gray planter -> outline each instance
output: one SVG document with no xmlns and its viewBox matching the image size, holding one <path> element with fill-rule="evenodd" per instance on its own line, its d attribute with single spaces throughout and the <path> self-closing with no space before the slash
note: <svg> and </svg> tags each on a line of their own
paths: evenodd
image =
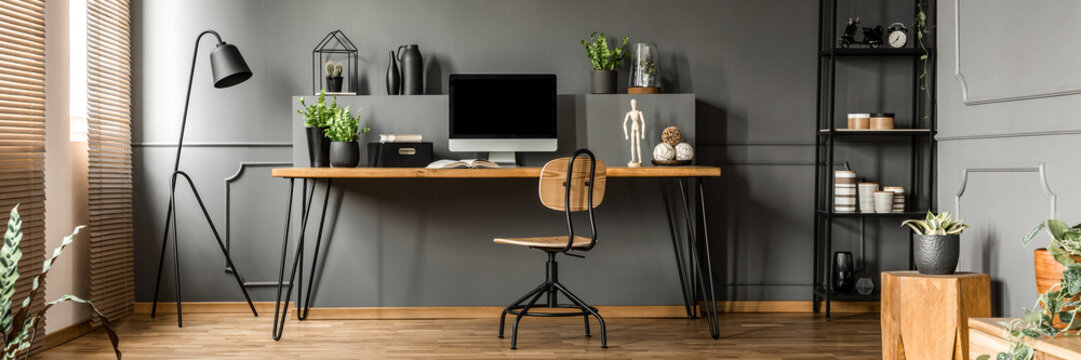
<svg viewBox="0 0 1081 360">
<path fill-rule="evenodd" d="M 919 273 L 924 274 L 937 274 L 942 275 L 953 274 L 956 269 L 959 257 L 959 235 L 914 235 L 914 260 Z"/>
<path fill-rule="evenodd" d="M 612 94 L 616 93 L 617 76 L 617 72 L 613 70 L 593 70 L 591 76 L 591 92 L 594 94 Z"/>
<path fill-rule="evenodd" d="M 332 167 L 356 167 L 359 162 L 359 144 L 354 140 L 353 142 L 331 142 L 330 147 L 330 163 Z"/>
</svg>

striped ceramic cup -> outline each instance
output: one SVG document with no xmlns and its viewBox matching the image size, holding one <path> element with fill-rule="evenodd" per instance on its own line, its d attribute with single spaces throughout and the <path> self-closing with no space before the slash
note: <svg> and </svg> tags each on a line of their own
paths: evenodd
<svg viewBox="0 0 1081 360">
<path fill-rule="evenodd" d="M 900 213 L 905 211 L 905 192 L 903 187 L 899 186 L 887 186 L 883 187 L 883 191 L 889 191 L 894 193 L 893 204 L 892 213 Z"/>
<path fill-rule="evenodd" d="M 857 188 L 856 173 L 852 171 L 843 170 L 845 171 L 835 171 L 834 207 L 834 211 L 840 213 L 851 213 L 856 211 Z"/>
</svg>

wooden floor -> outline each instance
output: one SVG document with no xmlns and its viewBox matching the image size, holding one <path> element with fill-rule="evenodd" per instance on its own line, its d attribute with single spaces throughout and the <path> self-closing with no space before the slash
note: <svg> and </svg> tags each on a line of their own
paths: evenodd
<svg viewBox="0 0 1081 360">
<path fill-rule="evenodd" d="M 289 320 L 282 341 L 276 342 L 270 337 L 271 318 L 237 314 L 185 314 L 183 328 L 177 328 L 175 315 L 152 318 L 142 314 L 131 315 L 117 323 L 124 359 L 377 359 L 404 358 L 479 359 L 509 358 L 644 359 L 867 359 L 880 358 L 879 314 L 835 314 L 832 322 L 823 321 L 821 314 L 797 313 L 724 313 L 721 318 L 721 339 L 709 338 L 705 320 L 673 319 L 608 319 L 609 349 L 600 349 L 599 329 L 594 328 L 594 338 L 583 337 L 583 322 L 577 318 L 548 319 L 528 318 L 522 320 L 517 350 L 510 350 L 509 326 L 506 339 L 497 339 L 498 318 L 483 320 Z M 34 356 L 39 359 L 114 359 L 106 335 L 98 331 Z"/>
</svg>

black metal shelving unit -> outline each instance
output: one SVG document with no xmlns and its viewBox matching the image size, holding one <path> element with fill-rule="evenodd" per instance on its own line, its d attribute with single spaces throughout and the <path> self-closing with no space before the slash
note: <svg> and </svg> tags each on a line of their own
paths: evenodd
<svg viewBox="0 0 1081 360">
<path fill-rule="evenodd" d="M 816 143 L 814 236 L 813 311 L 819 312 L 820 303 L 824 302 L 826 320 L 830 320 L 830 302 L 835 301 L 876 301 L 880 298 L 878 290 L 869 295 L 839 293 L 832 289 L 833 227 L 836 221 L 858 222 L 860 230 L 860 255 L 863 262 L 866 223 L 878 219 L 893 219 L 899 221 L 903 219 L 921 217 L 936 206 L 934 181 L 936 149 L 935 136 L 936 131 L 935 80 L 935 37 L 933 33 L 923 40 L 926 51 L 920 47 L 914 29 L 910 29 L 908 46 L 894 49 L 885 44 L 878 48 L 859 47 L 841 48 L 837 46 L 838 31 L 837 0 L 820 0 L 818 72 L 818 96 L 815 138 Z M 885 130 L 859 130 L 837 129 L 836 93 L 836 63 L 851 59 L 894 61 L 910 61 L 912 65 L 912 128 Z M 900 213 L 838 213 L 834 211 L 834 165 L 844 160 L 835 157 L 835 146 L 854 142 L 873 143 L 906 143 L 911 147 L 910 170 L 910 188 L 906 190 L 906 210 Z M 923 1 L 928 29 L 934 29 L 936 0 L 913 0 L 913 14 L 918 13 L 917 4 Z M 927 66 L 927 78 L 926 89 L 920 89 L 922 66 Z M 909 233 L 909 269 L 913 269 L 912 254 L 912 237 Z M 925 64 L 921 59 L 923 54 L 929 55 Z"/>
</svg>

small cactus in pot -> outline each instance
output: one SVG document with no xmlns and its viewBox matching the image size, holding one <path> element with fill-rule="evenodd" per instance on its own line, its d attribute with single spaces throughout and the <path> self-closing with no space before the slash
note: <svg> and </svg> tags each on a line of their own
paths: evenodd
<svg viewBox="0 0 1081 360">
<path fill-rule="evenodd" d="M 332 92 L 341 92 L 343 83 L 343 76 L 344 68 L 341 63 L 335 63 L 329 60 L 325 65 L 325 71 L 327 79 L 327 88 Z"/>
<path fill-rule="evenodd" d="M 960 234 L 969 227 L 961 219 L 953 220 L 951 215 L 947 212 L 943 212 L 936 215 L 929 211 L 924 219 L 910 219 L 902 222 L 901 226 L 907 226 L 915 232 L 914 239 L 915 243 L 913 256 L 917 268 L 921 274 L 951 274 L 955 272 L 959 256 L 959 240 Z"/>
</svg>

